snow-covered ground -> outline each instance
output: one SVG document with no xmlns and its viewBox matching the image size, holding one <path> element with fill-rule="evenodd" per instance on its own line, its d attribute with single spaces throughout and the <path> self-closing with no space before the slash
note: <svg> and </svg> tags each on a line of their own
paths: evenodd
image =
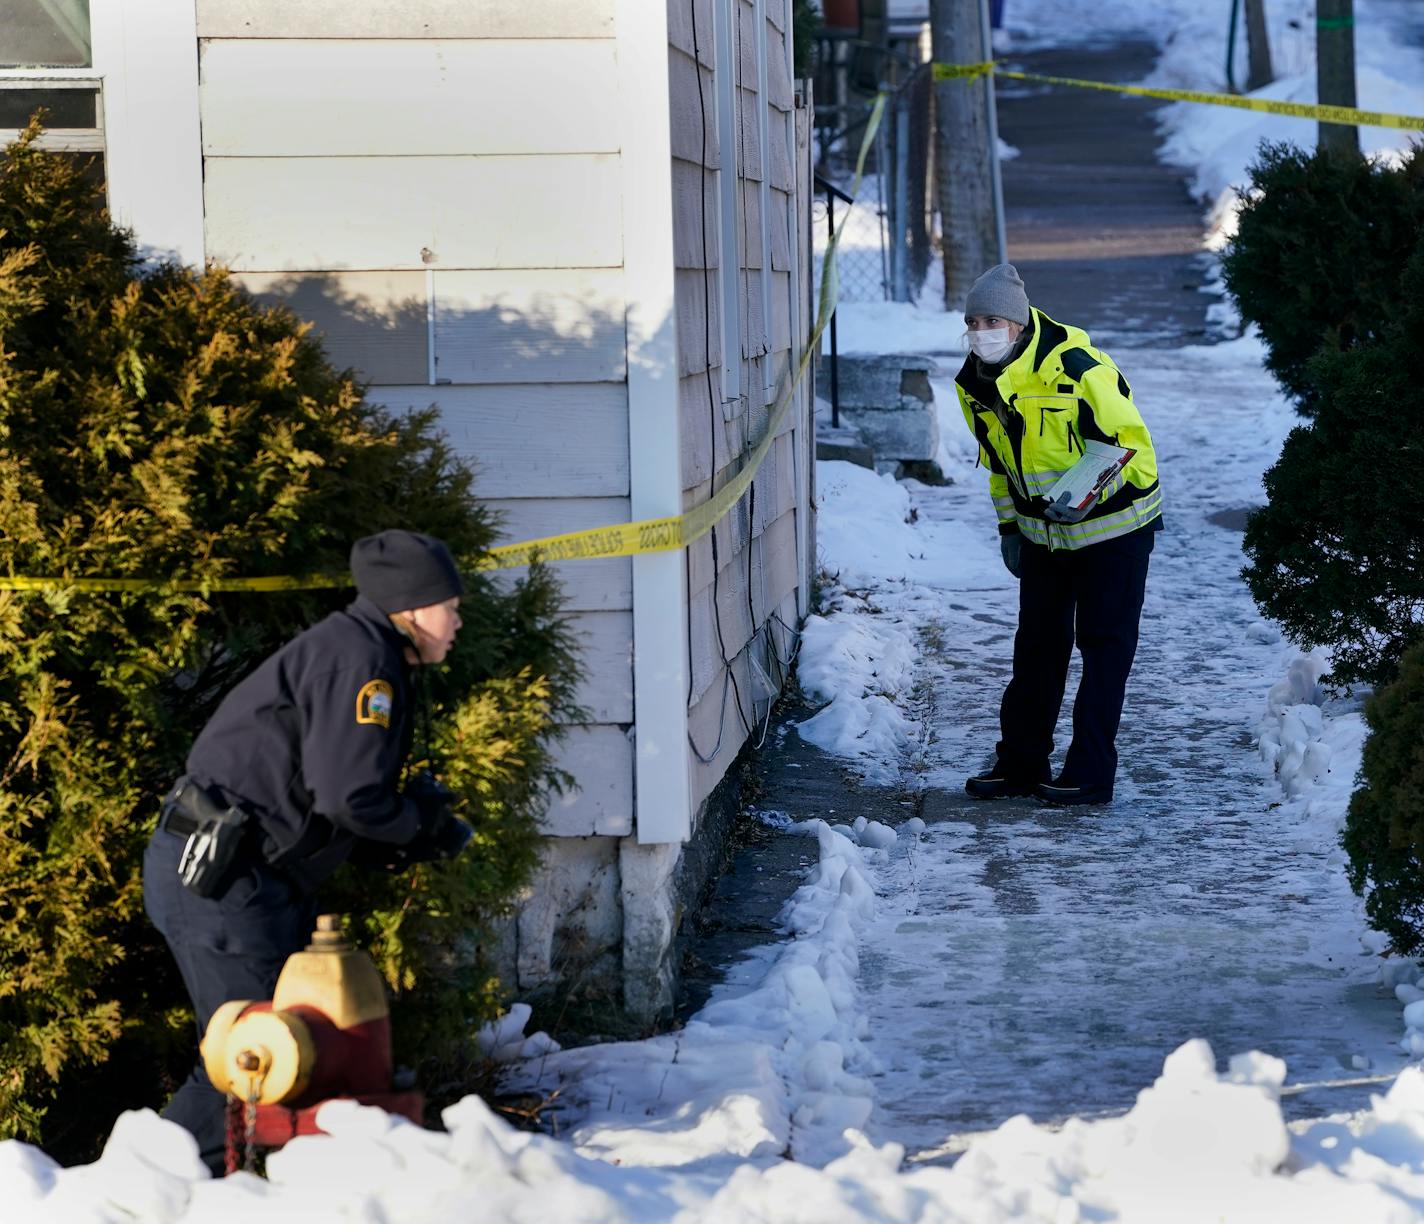
<svg viewBox="0 0 1424 1224">
<path fill-rule="evenodd" d="M 1012 67 L 1014 53 L 1068 43 L 1111 43 L 1121 38 L 1150 39 L 1162 47 L 1162 57 L 1143 85 L 1221 93 L 1228 92 L 1225 68 L 1229 4 L 1204 5 L 1198 0 L 1100 0 L 1081 23 L 1064 23 L 1062 0 L 1006 0 L 1004 26 L 995 39 L 995 56 Z M 883 235 L 875 177 L 868 176 L 840 245 L 851 291 L 838 312 L 838 348 L 843 353 L 903 352 L 945 354 L 964 353 L 962 316 L 939 309 L 943 291 L 942 267 L 935 263 L 916 303 L 893 303 L 880 300 Z M 1158 112 L 1164 162 L 1182 168 L 1209 216 L 1208 245 L 1219 249 L 1235 231 L 1235 189 L 1249 183 L 1248 169 L 1263 141 L 1286 142 L 1313 149 L 1318 131 L 1314 121 L 1197 104 L 1171 103 Z M 1357 105 L 1378 112 L 1424 116 L 1424 10 L 1417 0 L 1355 0 Z M 1272 100 L 1311 103 L 1317 101 L 1314 56 L 1315 6 L 1312 0 L 1272 0 L 1265 6 L 1276 81 L 1249 96 Z M 1395 160 L 1422 133 L 1395 128 L 1361 127 L 1361 148 L 1374 155 Z M 1247 47 L 1243 21 L 1235 42 L 1235 79 L 1245 91 Z M 825 244 L 823 204 L 816 204 L 820 220 L 812 235 L 818 259 Z M 1234 324 L 1234 313 L 1224 302 L 1215 323 Z M 928 13 L 927 5 L 905 4 L 902 12 Z M 1001 161 L 1018 154 L 1001 142 Z"/>
<path fill-rule="evenodd" d="M 828 559 L 854 556 L 822 636 L 853 640 L 861 657 L 896 659 L 871 688 L 852 667 L 836 668 L 848 686 L 865 687 L 863 724 L 889 724 L 905 747 L 901 785 L 924 790 L 928 831 L 914 857 L 900 856 L 879 878 L 882 902 L 861 956 L 872 1055 L 880 1066 L 870 1136 L 905 1143 L 926 1158 L 956 1151 L 1018 1110 L 1047 1123 L 1126 1110 L 1169 1050 L 1192 1037 L 1207 1037 L 1223 1055 L 1259 1049 L 1284 1058 L 1289 1070 L 1287 1114 L 1296 1117 L 1365 1105 L 1371 1084 L 1337 1085 L 1399 1070 L 1399 1005 L 1381 981 L 1358 900 L 1348 891 L 1336 838 L 1357 766 L 1362 727 L 1357 710 L 1318 691 L 1320 660 L 1305 660 L 1259 617 L 1240 577 L 1240 511 L 1260 498 L 1260 479 L 1294 417 L 1261 366 L 1259 342 L 1249 339 L 1212 347 L 1117 353 L 1155 435 L 1168 499 L 1167 530 L 1158 537 L 1137 665 L 1124 721 L 1117 801 L 1103 814 L 1058 813 L 1027 803 L 975 804 L 962 797 L 963 778 L 991 757 L 1016 616 L 1017 584 L 1002 568 L 984 477 L 961 455 L 949 489 L 891 485 L 861 469 L 822 470 L 820 541 Z M 945 432 L 967 437 L 946 380 L 935 384 Z M 876 527 L 901 550 L 870 555 L 857 541 Z M 822 735 L 817 742 L 855 761 L 857 743 Z M 897 662 L 907 635 L 919 643 L 918 667 Z M 883 681 L 908 672 L 887 713 Z M 852 731 L 859 722 L 845 709 L 838 725 Z M 1058 742 L 1070 735 L 1066 708 Z"/>
<path fill-rule="evenodd" d="M 1159 444 L 1169 523 L 1154 555 L 1142 648 L 1124 724 L 1120 796 L 1106 811 L 1058 815 L 1020 804 L 969 805 L 956 798 L 963 779 L 991 753 L 1017 593 L 999 561 L 992 511 L 946 377 L 936 382 L 949 488 L 900 485 L 844 463 L 818 472 L 822 558 L 837 578 L 827 609 L 807 625 L 800 677 L 827 705 L 800 730 L 874 783 L 924 795 L 925 816 L 902 825 L 802 823 L 808 878 L 784 912 L 785 940 L 749 955 L 684 1030 L 645 1041 L 548 1052 L 522 1065 L 522 1082 L 559 1092 L 568 1129 L 558 1139 L 516 1132 L 473 1097 L 447 1111 L 443 1135 L 344 1104 L 322 1114 L 329 1136 L 299 1139 L 269 1161 L 270 1179 L 207 1180 L 185 1133 L 145 1112 L 124 1116 L 96 1165 L 62 1171 L 33 1147 L 0 1142 L 0 1217 L 7 1221 L 492 1220 L 924 1221 L 1411 1220 L 1424 1218 L 1424 1071 L 1405 1062 L 1424 1053 L 1424 986 L 1413 963 L 1385 960 L 1344 880 L 1335 838 L 1357 769 L 1363 726 L 1356 708 L 1319 690 L 1320 658 L 1301 657 L 1257 616 L 1241 583 L 1238 522 L 1292 419 L 1249 338 L 1212 348 L 1117 352 Z M 1101 0 L 1083 23 L 1065 24 L 1059 0 L 1008 0 L 1008 48 L 1147 33 L 1168 48 L 1155 80 L 1220 89 L 1226 15 L 1192 0 Z M 1205 200 L 1240 181 L 1262 134 L 1309 143 L 1315 125 L 1184 106 L 1168 112 L 1166 154 L 1190 166 Z M 1406 0 L 1357 0 L 1362 104 L 1424 114 L 1418 13 Z M 841 308 L 842 351 L 957 351 L 963 320 L 934 310 L 866 303 Z M 1313 10 L 1302 0 L 1270 4 L 1281 97 L 1307 98 Z M 869 250 L 875 218 L 868 208 L 845 243 Z"/>
<path fill-rule="evenodd" d="M 1143 650 L 1125 721 L 1120 796 L 1108 810 L 1064 815 L 1014 803 L 969 806 L 955 792 L 991 744 L 1016 591 L 999 562 L 984 477 L 959 444 L 950 487 L 905 486 L 845 464 L 822 466 L 820 541 L 840 587 L 802 650 L 822 694 L 866 711 L 864 726 L 887 737 L 873 755 L 861 755 L 852 715 L 821 738 L 866 773 L 891 766 L 901 785 L 926 792 L 925 815 L 901 825 L 803 823 L 808 877 L 783 914 L 786 938 L 747 957 L 684 1030 L 643 1041 L 548 1053 L 523 1064 L 521 1082 L 561 1097 L 565 1130 L 558 1139 L 515 1131 L 472 1097 L 447 1111 L 442 1134 L 346 1104 L 327 1107 L 324 1136 L 298 1139 L 269 1161 L 269 1179 L 206 1180 L 186 1133 L 143 1112 L 125 1116 L 97 1165 L 61 1171 L 32 1147 L 0 1143 L 6 1221 L 174 1220 L 847 1221 L 1398 1221 L 1424 1218 L 1424 1074 L 1399 1051 L 1398 970 L 1384 982 L 1333 845 L 1362 739 L 1358 714 L 1319 691 L 1319 660 L 1301 658 L 1255 615 L 1239 578 L 1239 534 L 1210 516 L 1249 504 L 1291 418 L 1248 339 L 1211 348 L 1118 354 L 1155 433 L 1171 501 L 1149 588 Z M 949 431 L 956 425 L 947 384 L 935 386 Z"/>
</svg>

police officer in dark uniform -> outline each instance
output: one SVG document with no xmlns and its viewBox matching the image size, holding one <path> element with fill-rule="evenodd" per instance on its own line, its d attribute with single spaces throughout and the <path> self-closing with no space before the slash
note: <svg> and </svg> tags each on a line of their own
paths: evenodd
<svg viewBox="0 0 1424 1224">
<path fill-rule="evenodd" d="M 270 999 L 285 959 L 307 943 L 316 911 L 315 890 L 353 853 L 391 868 L 460 853 L 471 830 L 448 811 L 452 795 L 424 774 L 401 783 L 414 732 L 413 667 L 443 662 L 461 625 L 457 606 L 464 589 L 456 564 L 443 542 L 411 531 L 391 530 L 356 541 L 350 558 L 358 599 L 294 638 L 231 690 L 191 747 L 185 776 L 175 784 L 145 855 L 143 878 L 146 911 L 169 945 L 192 1000 L 200 1039 L 214 1010 L 230 999 Z M 202 1157 L 216 1176 L 223 1171 L 226 1102 L 210 1083 L 200 1059 L 163 1114 L 195 1135 Z"/>
</svg>

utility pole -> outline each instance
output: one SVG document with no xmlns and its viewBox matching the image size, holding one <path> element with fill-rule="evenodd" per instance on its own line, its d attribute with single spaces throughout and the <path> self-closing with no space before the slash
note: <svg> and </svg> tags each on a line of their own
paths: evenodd
<svg viewBox="0 0 1424 1224">
<path fill-rule="evenodd" d="M 1353 0 L 1317 0 L 1317 60 L 1318 98 L 1321 104 L 1356 107 L 1356 95 Z M 1358 129 L 1354 126 L 1320 122 L 1318 148 L 1340 154 L 1359 154 Z"/>
<path fill-rule="evenodd" d="M 1249 64 L 1247 87 L 1248 91 L 1254 91 L 1268 85 L 1275 79 L 1273 68 L 1266 21 L 1264 0 L 1245 0 L 1245 9 Z"/>
<path fill-rule="evenodd" d="M 1002 203 L 997 188 L 998 153 L 992 116 L 992 77 L 986 76 L 935 81 L 935 166 L 937 195 L 941 214 L 946 308 L 961 309 L 971 283 L 988 267 L 1005 259 L 1001 226 Z M 931 0 L 932 48 L 936 63 L 957 64 L 983 63 L 991 58 L 984 0 Z"/>
</svg>

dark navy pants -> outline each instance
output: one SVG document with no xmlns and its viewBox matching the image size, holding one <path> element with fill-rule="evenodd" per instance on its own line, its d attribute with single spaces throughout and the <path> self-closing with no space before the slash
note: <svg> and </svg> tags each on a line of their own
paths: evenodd
<svg viewBox="0 0 1424 1224">
<path fill-rule="evenodd" d="M 253 855 L 234 866 L 232 879 L 220 897 L 204 899 L 184 889 L 176 872 L 185 838 L 158 829 L 145 852 L 143 879 L 146 911 L 170 947 L 192 1001 L 200 1040 L 214 1011 L 226 1001 L 271 999 L 278 974 L 288 956 L 308 944 L 315 915 L 316 904 Z M 225 1145 L 225 1098 L 211 1084 L 200 1059 L 162 1114 L 191 1132 L 198 1141 L 201 1157 L 216 1176 L 223 1172 Z"/>
<path fill-rule="evenodd" d="M 1112 786 L 1118 762 L 1115 744 L 1128 678 L 1135 655 L 1148 566 L 1157 531 L 1149 526 L 1119 538 L 1075 550 L 1051 550 L 1024 540 L 1021 555 L 1019 626 L 1014 643 L 1013 676 L 1002 698 L 999 764 L 1014 776 L 1040 781 L 1050 778 L 1049 760 L 1075 638 L 1084 667 L 1073 711 L 1073 735 L 1061 777 L 1063 785 Z"/>
</svg>

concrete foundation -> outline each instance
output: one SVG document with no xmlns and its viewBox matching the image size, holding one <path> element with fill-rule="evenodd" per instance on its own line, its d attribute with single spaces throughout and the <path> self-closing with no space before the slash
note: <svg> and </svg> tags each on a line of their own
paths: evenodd
<svg viewBox="0 0 1424 1224">
<path fill-rule="evenodd" d="M 742 767 L 735 763 L 704 805 L 689 843 L 641 845 L 632 837 L 551 838 L 545 843 L 540 868 L 523 896 L 516 919 L 500 932 L 494 950 L 502 978 L 523 995 L 574 990 L 580 982 L 621 1014 L 619 1024 L 643 1031 L 666 1023 L 673 1016 L 690 916 L 694 915 L 726 865 L 731 830 L 740 806 Z"/>
<path fill-rule="evenodd" d="M 929 376 L 938 369 L 932 357 L 904 354 L 839 357 L 839 389 L 841 422 L 854 428 L 864 442 L 873 450 L 877 464 L 886 462 L 934 460 L 939 446 L 938 423 Z"/>
</svg>

